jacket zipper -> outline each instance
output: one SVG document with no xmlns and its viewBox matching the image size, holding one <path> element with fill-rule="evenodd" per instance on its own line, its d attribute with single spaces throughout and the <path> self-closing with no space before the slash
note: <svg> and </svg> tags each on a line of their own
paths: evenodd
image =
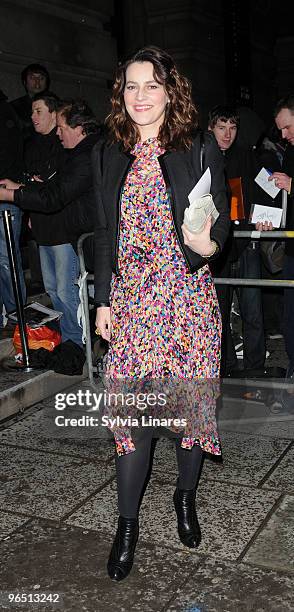
<svg viewBox="0 0 294 612">
<path fill-rule="evenodd" d="M 133 155 L 131 160 L 130 158 L 128 164 L 121 181 L 119 190 L 118 207 L 118 213 L 117 234 L 116 239 L 115 260 L 115 271 L 116 275 L 119 275 L 118 260 L 119 241 L 120 233 L 121 208 L 121 202 L 122 190 L 126 178 L 130 168 L 134 161 L 135 157 Z"/>
<path fill-rule="evenodd" d="M 160 156 L 158 159 L 160 164 L 167 190 L 169 197 L 169 201 L 172 219 L 173 225 L 177 239 L 179 247 L 182 253 L 187 266 L 190 273 L 192 273 L 192 269 L 185 253 L 182 246 L 175 220 L 174 208 L 174 204 L 175 200 L 171 182 L 168 173 L 167 169 L 164 162 L 164 159 Z"/>
</svg>

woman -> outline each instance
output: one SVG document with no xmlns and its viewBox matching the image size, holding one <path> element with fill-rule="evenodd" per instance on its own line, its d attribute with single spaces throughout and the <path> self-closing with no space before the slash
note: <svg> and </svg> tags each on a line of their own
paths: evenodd
<svg viewBox="0 0 294 612">
<path fill-rule="evenodd" d="M 170 55 L 155 47 L 148 47 L 139 51 L 119 67 L 113 89 L 111 112 L 107 119 L 109 139 L 105 146 L 97 144 L 93 152 L 97 205 L 97 224 L 95 234 L 95 298 L 97 306 L 96 325 L 101 336 L 110 342 L 106 371 L 108 379 L 150 379 L 171 377 L 175 379 L 218 378 L 221 325 L 217 300 L 208 265 L 222 248 L 229 230 L 229 217 L 225 192 L 222 156 L 212 136 L 205 136 L 204 165 L 210 168 L 212 177 L 211 192 L 220 215 L 213 228 L 209 217 L 203 231 L 196 236 L 182 226 L 185 208 L 189 205 L 188 196 L 201 175 L 201 138 L 198 134 L 194 137 L 197 124 L 197 113 L 192 101 L 189 82 L 178 71 Z M 131 570 L 138 533 L 138 509 L 149 464 L 153 428 L 143 428 L 131 432 L 119 430 L 115 432 L 117 447 L 116 461 L 119 513 L 118 527 L 108 563 L 108 574 L 115 581 L 124 579 Z M 178 522 L 179 537 L 184 545 L 194 548 L 200 543 L 200 530 L 195 510 L 195 494 L 206 441 L 197 439 L 191 434 L 178 437 L 176 443 L 179 477 L 174 499 Z"/>
</svg>

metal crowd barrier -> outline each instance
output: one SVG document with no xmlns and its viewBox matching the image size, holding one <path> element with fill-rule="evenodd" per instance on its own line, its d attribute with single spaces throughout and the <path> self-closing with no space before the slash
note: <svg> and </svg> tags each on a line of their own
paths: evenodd
<svg viewBox="0 0 294 612">
<path fill-rule="evenodd" d="M 81 235 L 78 241 L 77 247 L 81 273 L 81 277 L 85 276 L 85 281 L 82 285 L 82 296 L 84 304 L 86 327 L 86 355 L 88 371 L 88 375 L 90 382 L 94 384 L 93 374 L 97 369 L 93 366 L 92 353 L 88 294 L 88 282 L 93 282 L 94 275 L 86 272 L 83 250 L 83 244 L 85 239 L 90 236 L 94 236 L 94 232 Z M 294 289 L 294 280 L 282 280 L 229 278 L 214 278 L 214 284 L 223 284 L 241 286 L 271 287 L 280 288 L 289 287 Z M 255 230 L 251 231 L 236 230 L 233 234 L 238 238 L 250 238 L 251 240 L 268 239 L 285 239 L 294 238 L 294 231 L 262 231 L 260 232 Z M 236 384 L 240 379 L 231 379 L 229 384 Z M 272 383 L 264 381 L 262 386 L 267 386 Z M 283 383 L 283 388 L 286 388 Z"/>
<path fill-rule="evenodd" d="M 214 284 L 222 284 L 242 286 L 253 286 L 260 287 L 260 286 L 277 288 L 294 287 L 294 280 L 266 279 L 253 279 L 231 278 L 222 278 L 214 278 Z M 270 231 L 256 231 L 258 230 L 249 231 L 237 230 L 233 232 L 234 237 L 241 238 L 250 238 L 251 240 L 268 239 L 285 239 L 294 238 L 294 231 L 280 231 L 276 230 Z"/>
<path fill-rule="evenodd" d="M 89 274 L 86 269 L 83 248 L 83 243 L 87 237 L 94 236 L 94 232 L 82 234 L 79 238 L 77 244 L 77 250 L 79 259 L 80 267 L 80 277 L 83 279 L 81 287 L 81 292 L 85 317 L 85 321 L 86 349 L 86 359 L 88 370 L 88 376 L 91 383 L 94 384 L 94 380 L 93 373 L 96 372 L 96 368 L 93 364 L 92 353 L 91 334 L 89 312 L 88 287 L 88 282 L 93 282 L 94 278 L 94 274 Z"/>
</svg>

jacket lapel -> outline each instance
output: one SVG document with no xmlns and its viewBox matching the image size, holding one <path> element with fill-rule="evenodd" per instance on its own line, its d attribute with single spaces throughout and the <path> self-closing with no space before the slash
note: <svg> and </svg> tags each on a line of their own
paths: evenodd
<svg viewBox="0 0 294 612">
<path fill-rule="evenodd" d="M 105 186 L 107 194 L 106 198 L 110 216 L 115 220 L 116 225 L 118 221 L 119 206 L 121 191 L 126 175 L 135 158 L 135 156 L 131 154 L 122 152 L 116 144 L 106 149 L 103 171 L 103 182 Z"/>
</svg>

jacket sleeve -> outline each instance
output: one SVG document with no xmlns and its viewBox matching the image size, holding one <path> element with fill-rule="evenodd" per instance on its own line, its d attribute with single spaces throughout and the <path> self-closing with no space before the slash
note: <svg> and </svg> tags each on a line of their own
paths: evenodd
<svg viewBox="0 0 294 612">
<path fill-rule="evenodd" d="M 221 251 L 222 250 L 228 237 L 231 224 L 224 169 L 224 162 L 223 157 L 213 135 L 207 134 L 205 136 L 205 168 L 210 167 L 211 173 L 211 193 L 213 197 L 214 203 L 219 213 L 219 217 L 211 229 L 211 238 L 216 241 Z"/>
<path fill-rule="evenodd" d="M 109 238 L 107 222 L 103 203 L 102 192 L 102 169 L 103 143 L 99 142 L 94 146 L 92 154 L 92 166 L 94 190 L 95 208 L 94 245 L 94 283 L 95 293 L 94 298 L 96 306 L 109 306 L 110 285 L 112 276 L 111 255 L 111 246 Z"/>
<path fill-rule="evenodd" d="M 50 214 L 60 211 L 72 202 L 76 200 L 82 195 L 89 190 L 89 185 L 92 179 L 91 172 L 91 162 L 87 155 L 83 156 L 78 156 L 69 163 L 65 164 L 64 170 L 47 182 L 41 183 L 34 183 L 21 188 L 15 191 L 14 200 L 15 204 L 24 210 L 28 210 Z"/>
</svg>

